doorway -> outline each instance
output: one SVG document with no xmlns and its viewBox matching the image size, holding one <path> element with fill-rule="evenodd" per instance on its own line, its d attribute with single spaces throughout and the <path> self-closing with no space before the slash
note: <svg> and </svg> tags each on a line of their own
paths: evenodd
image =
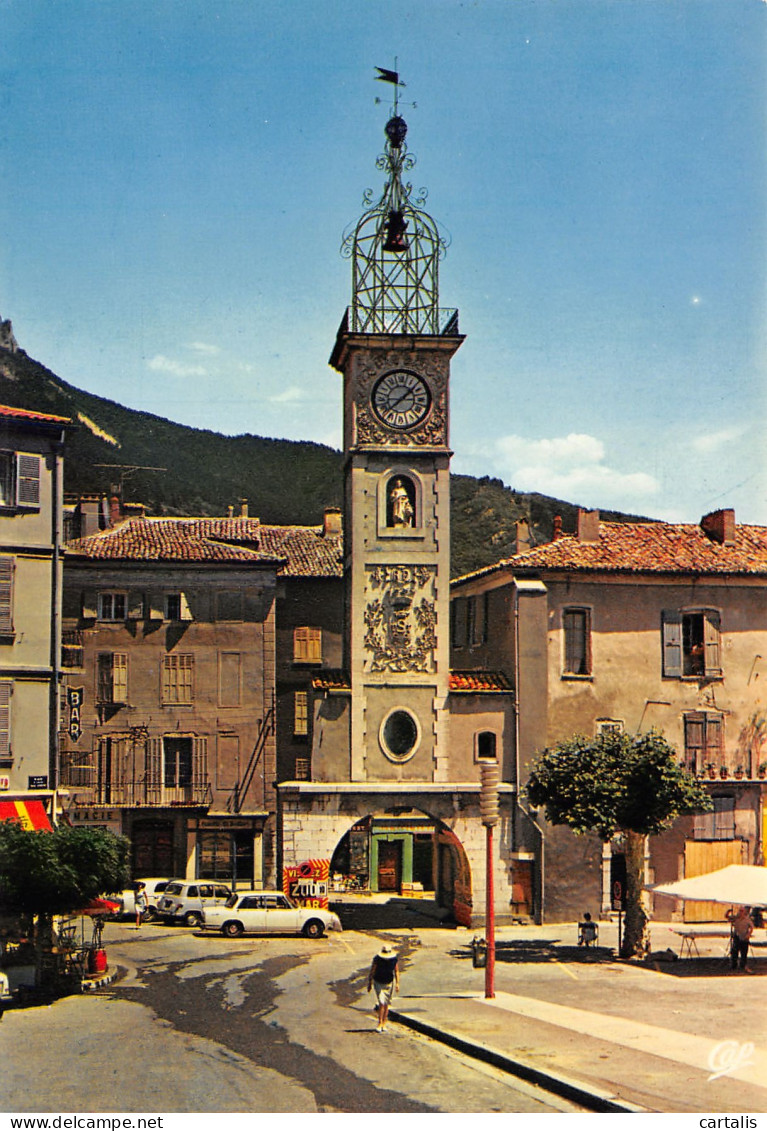
<svg viewBox="0 0 767 1131">
<path fill-rule="evenodd" d="M 378 839 L 378 890 L 382 892 L 397 892 L 401 891 L 403 845 L 403 839 L 389 840 Z"/>
</svg>

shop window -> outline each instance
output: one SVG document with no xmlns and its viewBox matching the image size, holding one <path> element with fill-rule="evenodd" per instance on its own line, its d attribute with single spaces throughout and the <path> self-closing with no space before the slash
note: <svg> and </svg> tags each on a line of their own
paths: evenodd
<svg viewBox="0 0 767 1131">
<path fill-rule="evenodd" d="M 40 507 L 40 456 L 11 452 L 0 452 L 0 507 L 36 510 Z"/>
<path fill-rule="evenodd" d="M 194 700 L 194 656 L 190 654 L 172 654 L 164 655 L 162 662 L 162 705 L 178 705 L 191 704 Z"/>
<path fill-rule="evenodd" d="M 126 654 L 114 653 L 99 653 L 97 663 L 97 702 L 104 704 L 110 704 L 119 705 L 127 703 L 128 693 L 128 658 Z"/>
<path fill-rule="evenodd" d="M 308 735 L 308 691 L 296 691 L 294 694 L 294 724 L 293 731 L 295 736 L 303 737 Z"/>
<path fill-rule="evenodd" d="M 0 636 L 13 636 L 13 597 L 14 559 L 10 557 L 0 557 Z"/>
<path fill-rule="evenodd" d="M 693 840 L 733 840 L 735 836 L 735 796 L 713 796 L 712 799 L 714 810 L 694 815 Z"/>
<path fill-rule="evenodd" d="M 118 591 L 107 591 L 98 594 L 98 620 L 115 622 L 126 620 L 128 601 L 126 592 Z"/>
<path fill-rule="evenodd" d="M 295 663 L 320 663 L 322 659 L 322 651 L 321 628 L 303 626 L 294 628 L 294 638 L 293 659 Z"/>
<path fill-rule="evenodd" d="M 564 658 L 563 675 L 568 676 L 590 676 L 592 670 L 591 647 L 591 611 L 586 608 L 571 608 L 563 610 Z"/>
<path fill-rule="evenodd" d="M 675 610 L 664 610 L 662 618 L 663 676 L 673 678 L 722 678 L 721 664 L 720 616 L 716 610 L 679 611 Z"/>
</svg>

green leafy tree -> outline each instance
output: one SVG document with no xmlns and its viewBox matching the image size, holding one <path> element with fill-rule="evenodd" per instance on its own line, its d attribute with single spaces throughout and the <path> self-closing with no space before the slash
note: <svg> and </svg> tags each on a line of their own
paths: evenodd
<svg viewBox="0 0 767 1131">
<path fill-rule="evenodd" d="M 626 915 L 622 957 L 641 955 L 645 952 L 647 917 L 643 908 L 644 848 L 646 836 L 658 834 L 680 815 L 709 810 L 713 805 L 704 787 L 680 765 L 676 752 L 660 732 L 654 731 L 636 736 L 610 732 L 593 739 L 577 735 L 539 753 L 533 763 L 525 792 L 532 806 L 543 807 L 548 822 L 567 825 L 577 834 L 595 833 L 608 842 L 621 833 L 626 857 Z"/>
<path fill-rule="evenodd" d="M 41 984 L 44 966 L 43 956 L 53 943 L 53 916 L 77 911 L 102 893 L 120 891 L 128 881 L 127 855 L 128 841 L 105 830 L 60 826 L 53 831 L 29 830 L 14 821 L 0 822 L 0 902 L 6 911 L 26 918 L 30 925 L 36 921 L 36 981 Z"/>
</svg>

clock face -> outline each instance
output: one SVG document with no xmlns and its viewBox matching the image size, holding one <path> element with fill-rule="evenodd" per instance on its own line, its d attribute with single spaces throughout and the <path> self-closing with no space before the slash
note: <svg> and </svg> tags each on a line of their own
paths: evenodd
<svg viewBox="0 0 767 1131">
<path fill-rule="evenodd" d="M 431 406 L 431 394 L 425 381 L 415 373 L 404 370 L 397 370 L 386 374 L 377 380 L 372 392 L 372 408 L 378 418 L 388 427 L 405 430 L 412 428 L 422 422 L 427 415 Z"/>
</svg>

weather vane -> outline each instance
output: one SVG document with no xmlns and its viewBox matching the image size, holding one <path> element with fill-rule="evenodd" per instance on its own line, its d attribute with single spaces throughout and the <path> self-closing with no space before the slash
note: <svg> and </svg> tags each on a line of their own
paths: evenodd
<svg viewBox="0 0 767 1131">
<path fill-rule="evenodd" d="M 375 76 L 376 80 L 391 83 L 394 87 L 393 116 L 398 116 L 399 97 L 399 88 L 406 86 L 405 82 L 401 80 L 397 68 L 398 63 L 396 56 L 394 62 L 395 70 L 384 68 L 376 67 L 378 74 Z M 417 104 L 414 102 L 404 104 L 416 108 Z M 384 100 L 376 96 L 375 102 L 378 104 Z"/>
</svg>

